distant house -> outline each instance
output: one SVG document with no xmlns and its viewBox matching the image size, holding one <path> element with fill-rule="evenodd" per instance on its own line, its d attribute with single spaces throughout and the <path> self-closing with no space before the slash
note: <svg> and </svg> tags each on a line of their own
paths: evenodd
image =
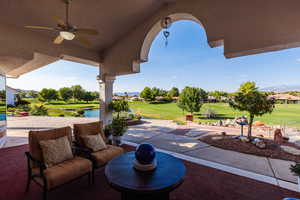
<svg viewBox="0 0 300 200">
<path fill-rule="evenodd" d="M 291 95 L 289 94 L 276 94 L 274 95 L 270 95 L 269 98 L 274 98 L 275 100 L 280 102 L 284 104 L 300 104 L 300 97 Z"/>
<path fill-rule="evenodd" d="M 18 93 L 18 90 L 13 88 L 9 86 L 6 86 L 6 101 L 7 105 L 15 105 L 17 97 L 16 99 L 16 97 Z"/>
<path fill-rule="evenodd" d="M 132 101 L 144 101 L 144 99 L 139 97 L 131 97 L 127 100 Z"/>
<path fill-rule="evenodd" d="M 216 103 L 217 101 L 216 97 L 212 96 L 208 96 L 207 101 L 210 103 Z"/>
<path fill-rule="evenodd" d="M 113 96 L 113 100 L 124 100 L 125 97 L 121 96 Z"/>
</svg>

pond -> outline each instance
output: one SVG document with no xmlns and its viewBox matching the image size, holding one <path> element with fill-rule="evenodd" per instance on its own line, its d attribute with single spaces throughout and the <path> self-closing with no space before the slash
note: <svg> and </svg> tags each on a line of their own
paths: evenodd
<svg viewBox="0 0 300 200">
<path fill-rule="evenodd" d="M 85 110 L 84 113 L 84 117 L 91 118 L 99 118 L 100 114 L 99 109 L 95 109 L 97 110 Z"/>
<path fill-rule="evenodd" d="M 99 109 L 94 109 L 96 110 L 85 110 L 84 113 L 84 117 L 91 118 L 99 118 L 100 114 Z M 129 113 L 133 113 L 133 111 L 131 110 L 129 110 Z"/>
</svg>

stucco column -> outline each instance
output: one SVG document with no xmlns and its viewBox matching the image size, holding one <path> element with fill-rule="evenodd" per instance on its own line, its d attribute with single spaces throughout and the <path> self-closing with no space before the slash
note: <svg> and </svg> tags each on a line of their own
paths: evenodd
<svg viewBox="0 0 300 200">
<path fill-rule="evenodd" d="M 99 81 L 100 90 L 99 94 L 100 104 L 100 120 L 102 120 L 104 125 L 105 125 L 109 124 L 112 120 L 112 112 L 109 111 L 108 108 L 109 103 L 112 101 L 113 95 L 113 84 L 115 80 L 115 76 L 109 76 L 105 75 L 104 77 L 103 75 Z"/>
</svg>

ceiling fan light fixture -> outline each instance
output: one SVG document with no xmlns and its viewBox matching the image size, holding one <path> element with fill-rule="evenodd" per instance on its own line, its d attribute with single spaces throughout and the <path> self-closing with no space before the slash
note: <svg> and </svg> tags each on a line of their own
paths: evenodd
<svg viewBox="0 0 300 200">
<path fill-rule="evenodd" d="M 60 36 L 64 38 L 66 40 L 73 40 L 75 38 L 75 34 L 71 32 L 65 31 L 61 31 L 60 34 Z"/>
</svg>

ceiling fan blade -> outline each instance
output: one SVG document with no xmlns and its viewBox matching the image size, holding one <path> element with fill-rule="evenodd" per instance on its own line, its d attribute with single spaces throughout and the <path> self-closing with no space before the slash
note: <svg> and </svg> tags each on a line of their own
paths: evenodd
<svg viewBox="0 0 300 200">
<path fill-rule="evenodd" d="M 54 22 L 55 20 L 57 24 L 64 26 L 66 26 L 66 25 L 65 21 L 56 16 L 53 16 Z"/>
<path fill-rule="evenodd" d="M 91 42 L 87 39 L 79 36 L 77 38 L 80 42 L 86 46 L 90 47 L 91 46 Z"/>
<path fill-rule="evenodd" d="M 95 35 L 98 35 L 99 34 L 97 30 L 95 29 L 90 29 L 80 28 L 75 31 L 79 34 Z"/>
<path fill-rule="evenodd" d="M 50 30 L 54 30 L 55 29 L 51 27 L 41 26 L 25 26 L 25 28 L 38 29 Z"/>
<path fill-rule="evenodd" d="M 53 42 L 55 44 L 61 44 L 63 42 L 64 38 L 62 36 L 58 35 Z"/>
</svg>

